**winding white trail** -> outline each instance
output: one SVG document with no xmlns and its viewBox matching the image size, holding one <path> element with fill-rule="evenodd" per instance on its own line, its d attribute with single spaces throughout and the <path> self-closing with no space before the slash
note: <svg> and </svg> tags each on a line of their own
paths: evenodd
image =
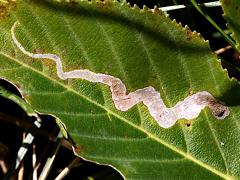
<svg viewBox="0 0 240 180">
<path fill-rule="evenodd" d="M 151 86 L 140 89 L 137 90 L 128 94 L 126 92 L 126 88 L 122 81 L 118 78 L 108 75 L 99 73 L 95 73 L 89 70 L 85 69 L 73 70 L 68 72 L 64 72 L 62 68 L 62 64 L 61 60 L 57 55 L 51 54 L 34 54 L 25 50 L 21 43 L 17 39 L 14 32 L 16 27 L 19 22 L 15 22 L 11 29 L 12 38 L 16 46 L 26 55 L 32 58 L 43 59 L 49 59 L 53 60 L 56 64 L 57 73 L 58 77 L 64 80 L 69 79 L 75 78 L 82 79 L 92 82 L 97 83 L 101 83 L 109 86 L 112 93 L 112 99 L 117 109 L 122 111 L 126 111 L 138 103 L 143 102 L 144 105 L 146 105 L 152 117 L 157 121 L 160 126 L 164 128 L 168 128 L 174 125 L 178 119 L 182 119 L 182 118 L 190 120 L 198 117 L 202 109 L 203 109 L 207 106 L 211 109 L 214 116 L 218 119 L 223 119 L 228 116 L 230 112 L 228 107 L 223 105 L 214 98 L 209 92 L 205 91 L 199 92 L 190 96 L 186 97 L 183 101 L 178 102 L 174 107 L 168 108 L 165 105 L 159 93 Z"/>
</svg>

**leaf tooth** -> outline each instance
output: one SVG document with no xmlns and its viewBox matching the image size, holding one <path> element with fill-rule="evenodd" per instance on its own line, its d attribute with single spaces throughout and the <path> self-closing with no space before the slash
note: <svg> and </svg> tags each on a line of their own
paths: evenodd
<svg viewBox="0 0 240 180">
<path fill-rule="evenodd" d="M 201 38 L 199 39 L 203 40 L 203 42 L 209 45 L 209 40 L 208 40 L 204 38 L 203 38 L 202 34 L 195 31 L 197 33 L 193 34 L 197 36 L 195 37 Z"/>
<path fill-rule="evenodd" d="M 187 35 L 188 39 L 196 38 L 200 38 L 204 42 L 208 44 L 210 43 L 202 37 L 202 35 L 194 30 L 192 31 L 187 24 L 186 26 L 185 24 L 184 28 L 181 22 L 178 23 L 174 18 L 172 21 L 173 25 L 174 24 L 183 31 Z"/>
<path fill-rule="evenodd" d="M 232 76 L 233 77 L 230 77 L 228 72 L 227 69 L 223 69 L 223 72 L 229 77 L 230 81 L 235 83 L 239 84 L 239 82 L 236 78 Z"/>
<path fill-rule="evenodd" d="M 186 25 L 181 29 L 186 33 L 187 37 L 188 41 L 189 40 L 195 37 L 198 37 L 198 33 L 196 31 L 192 31 L 189 27 L 190 26 Z"/>
<path fill-rule="evenodd" d="M 228 74 L 228 70 L 225 68 L 224 67 L 223 72 L 224 72 Z M 231 76 L 230 78 L 232 78 Z M 235 78 L 234 77 L 234 79 L 235 79 Z"/>
<path fill-rule="evenodd" d="M 176 19 L 174 19 L 173 18 L 172 23 L 177 23 Z"/>
<path fill-rule="evenodd" d="M 156 6 L 155 5 L 153 11 L 152 9 L 153 14 L 163 15 L 163 13 L 166 17 L 168 15 L 164 14 L 165 13 Z"/>
<path fill-rule="evenodd" d="M 140 9 L 137 4 L 134 4 L 133 9 L 136 10 L 140 10 Z"/>
<path fill-rule="evenodd" d="M 200 38 L 204 41 L 203 42 L 209 46 L 210 46 L 209 41 L 210 40 L 205 39 L 201 36 Z M 217 57 L 216 57 L 217 59 L 219 58 Z M 222 70 L 222 65 L 221 68 Z M 211 49 L 210 48 L 210 50 L 211 50 Z M 212 53 L 213 53 L 213 52 L 212 51 Z"/>
<path fill-rule="evenodd" d="M 124 6 L 129 7 L 127 8 L 132 8 L 131 4 L 126 0 L 123 0 L 125 1 L 121 4 Z M 134 3 L 134 5 L 135 5 L 135 4 Z"/>
<path fill-rule="evenodd" d="M 180 28 L 182 29 L 180 30 L 184 30 L 184 28 L 189 28 L 190 29 L 187 25 L 184 27 L 183 26 L 181 22 L 177 22 L 176 19 L 174 19 L 170 22 L 173 22 L 171 23 L 175 25 Z"/>
<path fill-rule="evenodd" d="M 178 27 L 183 27 L 181 22 L 177 23 L 178 25 Z"/>
<path fill-rule="evenodd" d="M 180 22 L 178 23 L 176 19 L 172 19 L 171 22 L 173 24 L 178 27 L 181 27 L 182 29 L 182 23 Z M 169 17 L 169 19 L 170 19 L 170 18 Z"/>
<path fill-rule="evenodd" d="M 192 33 L 193 36 L 199 36 L 201 34 L 199 33 L 195 30 L 193 30 Z"/>
<path fill-rule="evenodd" d="M 181 30 L 187 34 L 189 40 L 190 39 L 191 39 L 195 37 L 199 38 L 208 44 L 210 43 L 202 37 L 202 35 L 194 30 L 194 31 L 191 30 L 188 25 L 185 25 L 184 28 L 181 22 L 178 23 L 174 18 L 172 21 L 173 24 L 177 24 L 175 25 L 181 29 Z"/>
<path fill-rule="evenodd" d="M 192 32 L 188 25 L 185 25 L 183 29 L 189 31 L 191 31 Z"/>
<path fill-rule="evenodd" d="M 192 35 L 192 37 L 199 37 L 203 39 L 205 41 L 201 34 L 195 31 L 196 30 L 193 31 L 190 29 L 188 25 L 185 25 L 183 29 L 183 30 L 187 32 L 187 34 Z"/>
<path fill-rule="evenodd" d="M 143 5 L 143 11 L 149 11 L 149 8 L 145 5 Z"/>
<path fill-rule="evenodd" d="M 197 33 L 198 37 L 202 38 L 203 39 L 204 39 L 200 33 Z M 206 40 L 205 39 L 205 41 L 206 41 Z"/>
<path fill-rule="evenodd" d="M 128 4 L 127 0 L 122 0 L 119 2 L 123 5 L 124 5 Z"/>
<path fill-rule="evenodd" d="M 159 6 L 154 5 L 153 12 L 155 12 L 160 11 L 158 7 Z"/>
<path fill-rule="evenodd" d="M 230 81 L 232 83 L 234 83 L 239 84 L 239 80 L 238 80 L 234 77 L 232 76 L 230 77 L 227 69 L 226 68 L 222 68 L 222 66 L 220 64 L 219 62 L 219 64 L 221 67 L 221 69 L 225 76 L 223 77 L 227 77 Z M 217 56 L 217 55 L 216 54 L 216 56 Z"/>
<path fill-rule="evenodd" d="M 201 38 L 202 38 L 202 35 L 195 30 L 191 32 L 193 33 L 193 35 L 197 36 Z"/>
<path fill-rule="evenodd" d="M 172 23 L 178 27 L 181 27 L 182 29 L 182 23 L 181 22 L 177 22 L 177 21 L 178 20 L 174 19 L 173 18 Z"/>
</svg>

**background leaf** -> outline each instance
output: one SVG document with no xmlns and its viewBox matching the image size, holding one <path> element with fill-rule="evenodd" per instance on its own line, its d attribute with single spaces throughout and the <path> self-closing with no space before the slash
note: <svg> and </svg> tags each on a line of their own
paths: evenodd
<svg viewBox="0 0 240 180">
<path fill-rule="evenodd" d="M 31 116 L 36 118 L 38 117 L 37 113 L 33 110 L 31 106 L 21 98 L 19 97 L 15 94 L 5 89 L 4 87 L 0 86 L 0 96 L 10 100 L 15 103 L 19 106 L 25 111 L 28 116 Z"/>
<path fill-rule="evenodd" d="M 222 5 L 224 13 L 224 18 L 226 19 L 228 26 L 232 32 L 233 33 L 232 36 L 235 40 L 237 43 L 237 47 L 240 51 L 240 45 L 239 47 L 240 39 L 240 20 L 239 22 L 240 16 L 240 2 L 237 0 L 221 0 Z"/>
<path fill-rule="evenodd" d="M 61 4 L 44 1 L 19 1 L 15 9 L 8 18 L 1 22 L 0 37 L 1 42 L 0 57 L 0 76 L 18 85 L 25 99 L 39 112 L 53 115 L 59 118 L 66 126 L 70 135 L 76 143 L 78 155 L 86 159 L 100 163 L 110 165 L 119 170 L 124 177 L 134 179 L 170 179 L 177 178 L 181 179 L 192 178 L 210 178 L 214 179 L 236 177 L 240 177 L 240 159 L 238 158 L 240 154 L 239 111 L 240 86 L 237 82 L 228 78 L 227 73 L 223 71 L 217 59 L 211 52 L 208 45 L 197 33 L 193 33 L 187 28 L 183 28 L 155 9 L 154 13 L 146 9 L 131 8 L 128 4 L 108 1 L 104 2 L 95 1 L 91 2 L 84 1 L 77 4 Z M 116 110 L 111 99 L 109 88 L 103 85 L 91 83 L 83 80 L 60 80 L 56 74 L 55 64 L 49 60 L 43 61 L 29 58 L 22 54 L 13 44 L 10 33 L 10 28 L 17 19 L 21 24 L 16 30 L 17 37 L 26 49 L 32 52 L 42 52 L 55 53 L 62 58 L 64 70 L 67 71 L 75 69 L 89 69 L 94 72 L 110 74 L 121 79 L 126 85 L 129 92 L 151 85 L 160 92 L 163 99 L 168 107 L 172 106 L 190 94 L 203 90 L 207 90 L 216 97 L 229 105 L 231 110 L 230 116 L 222 121 L 216 120 L 207 107 L 195 121 L 189 121 L 181 120 L 170 129 L 162 129 L 152 118 L 143 104 L 138 104 L 125 113 Z"/>
</svg>

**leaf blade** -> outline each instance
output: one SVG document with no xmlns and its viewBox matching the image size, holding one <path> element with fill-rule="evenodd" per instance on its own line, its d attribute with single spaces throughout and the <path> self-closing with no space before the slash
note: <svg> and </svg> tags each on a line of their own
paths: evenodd
<svg viewBox="0 0 240 180">
<path fill-rule="evenodd" d="M 152 85 L 158 89 L 161 93 L 165 92 L 164 100 L 170 107 L 188 95 L 189 91 L 207 90 L 219 97 L 228 89 L 236 85 L 236 89 L 240 88 L 235 81 L 230 81 L 212 55 L 207 44 L 195 34 L 171 21 L 159 13 L 150 13 L 145 10 L 141 12 L 137 8 L 131 9 L 124 5 L 120 8 L 118 3 L 110 3 L 106 8 L 101 2 L 89 4 L 82 2 L 77 17 L 52 7 L 40 5 L 20 3 L 15 15 L 20 19 L 22 25 L 17 32 L 18 37 L 27 49 L 33 50 L 40 47 L 46 52 L 55 53 L 62 56 L 63 64 L 66 71 L 79 68 L 86 68 L 96 72 L 108 73 L 122 79 L 126 84 L 129 91 Z M 29 59 L 17 51 L 15 59 L 8 54 L 14 49 L 9 35 L 3 39 L 8 39 L 9 43 L 1 50 L 1 68 L 8 67 L 22 67 L 19 69 L 2 71 L 1 75 L 16 83 L 20 83 L 26 99 L 30 102 L 37 111 L 48 114 L 52 114 L 60 118 L 66 125 L 70 134 L 75 140 L 80 149 L 79 156 L 105 164 L 110 164 L 121 170 L 125 177 L 131 178 L 143 176 L 156 178 L 156 174 L 163 178 L 187 177 L 188 172 L 198 172 L 198 177 L 217 177 L 227 178 L 232 175 L 237 176 L 239 172 L 234 169 L 238 162 L 232 165 L 233 169 L 229 171 L 230 175 L 226 175 L 227 170 L 231 165 L 230 160 L 225 164 L 221 152 L 222 148 L 219 144 L 219 140 L 224 139 L 225 142 L 229 140 L 225 133 L 218 134 L 219 129 L 232 128 L 237 119 L 229 118 L 234 121 L 229 123 L 229 119 L 217 122 L 211 115 L 209 111 L 202 112 L 198 119 L 193 121 L 190 129 L 186 128 L 183 121 L 177 124 L 171 129 L 162 129 L 151 118 L 146 108 L 141 104 L 127 112 L 120 112 L 115 109 L 111 100 L 111 96 L 108 88 L 101 85 L 91 83 L 80 80 L 60 81 L 55 72 L 55 65 L 47 60 L 43 62 Z M 178 167 L 178 163 L 187 168 L 178 168 L 173 174 L 164 172 L 169 172 L 168 168 L 172 166 Z M 11 22 L 5 23 L 4 30 L 8 31 L 14 21 L 14 17 Z M 229 151 L 225 149 L 223 154 L 227 156 Z M 212 125 L 211 136 L 207 134 Z M 181 163 L 182 156 L 188 159 Z M 66 49 L 67 53 L 63 53 L 61 49 Z M 215 147 L 211 151 L 206 147 Z M 63 19 L 64 23 L 56 23 Z M 66 39 L 66 31 L 70 34 Z M 118 57 L 122 64 L 120 68 Z M 239 139 L 237 135 L 232 140 Z M 104 36 L 105 31 L 105 36 L 102 40 L 98 38 Z M 100 24 L 96 24 L 96 17 Z M 100 31 L 101 25 L 105 29 Z M 110 143 L 113 147 L 107 148 Z M 162 172 L 157 174 L 154 170 Z M 142 23 L 142 17 L 146 19 Z M 38 20 L 28 21 L 34 18 Z M 204 73 L 199 67 L 203 67 Z M 238 128 L 233 131 L 238 132 Z M 217 127 L 218 131 L 214 132 Z"/>
</svg>

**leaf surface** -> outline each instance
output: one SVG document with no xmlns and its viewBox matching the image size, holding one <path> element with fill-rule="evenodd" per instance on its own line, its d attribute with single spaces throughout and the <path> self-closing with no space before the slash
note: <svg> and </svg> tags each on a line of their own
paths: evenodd
<svg viewBox="0 0 240 180">
<path fill-rule="evenodd" d="M 240 16 L 240 1 L 236 0 L 221 0 L 222 6 L 224 13 L 224 18 L 226 19 L 228 26 L 230 29 L 232 33 L 232 37 L 234 38 L 237 43 L 237 47 L 240 51 L 240 20 L 239 22 Z"/>
<path fill-rule="evenodd" d="M 95 2 L 81 1 L 76 4 L 61 4 L 44 1 L 19 1 L 9 17 L 0 23 L 0 76 L 18 85 L 24 97 L 33 107 L 37 112 L 55 115 L 65 124 L 70 135 L 76 143 L 78 155 L 84 158 L 98 163 L 110 165 L 119 170 L 126 179 L 185 179 L 191 177 L 196 179 L 207 178 L 216 179 L 223 178 L 240 177 L 240 149 L 239 116 L 240 88 L 237 82 L 228 78 L 227 73 L 223 71 L 218 60 L 211 52 L 208 44 L 201 37 L 166 17 L 156 9 L 154 13 L 146 9 L 141 10 L 136 7 L 132 8 L 127 3 L 109 2 Z M 117 111 L 112 101 L 110 89 L 102 84 L 92 83 L 81 79 L 60 80 L 56 73 L 55 63 L 50 60 L 45 60 L 32 59 L 26 56 L 14 46 L 11 38 L 10 29 L 17 19 L 21 24 L 16 30 L 16 36 L 25 48 L 31 52 L 40 52 L 57 54 L 62 58 L 64 71 L 68 71 L 76 69 L 88 69 L 94 72 L 108 74 L 121 79 L 126 85 L 128 92 L 149 86 L 153 86 L 161 95 L 166 105 L 170 108 L 190 94 L 205 90 L 227 104 L 230 108 L 231 114 L 222 121 L 216 120 L 207 107 L 194 121 L 179 120 L 172 128 L 162 129 L 150 115 L 146 107 L 140 103 L 126 112 Z"/>
</svg>

